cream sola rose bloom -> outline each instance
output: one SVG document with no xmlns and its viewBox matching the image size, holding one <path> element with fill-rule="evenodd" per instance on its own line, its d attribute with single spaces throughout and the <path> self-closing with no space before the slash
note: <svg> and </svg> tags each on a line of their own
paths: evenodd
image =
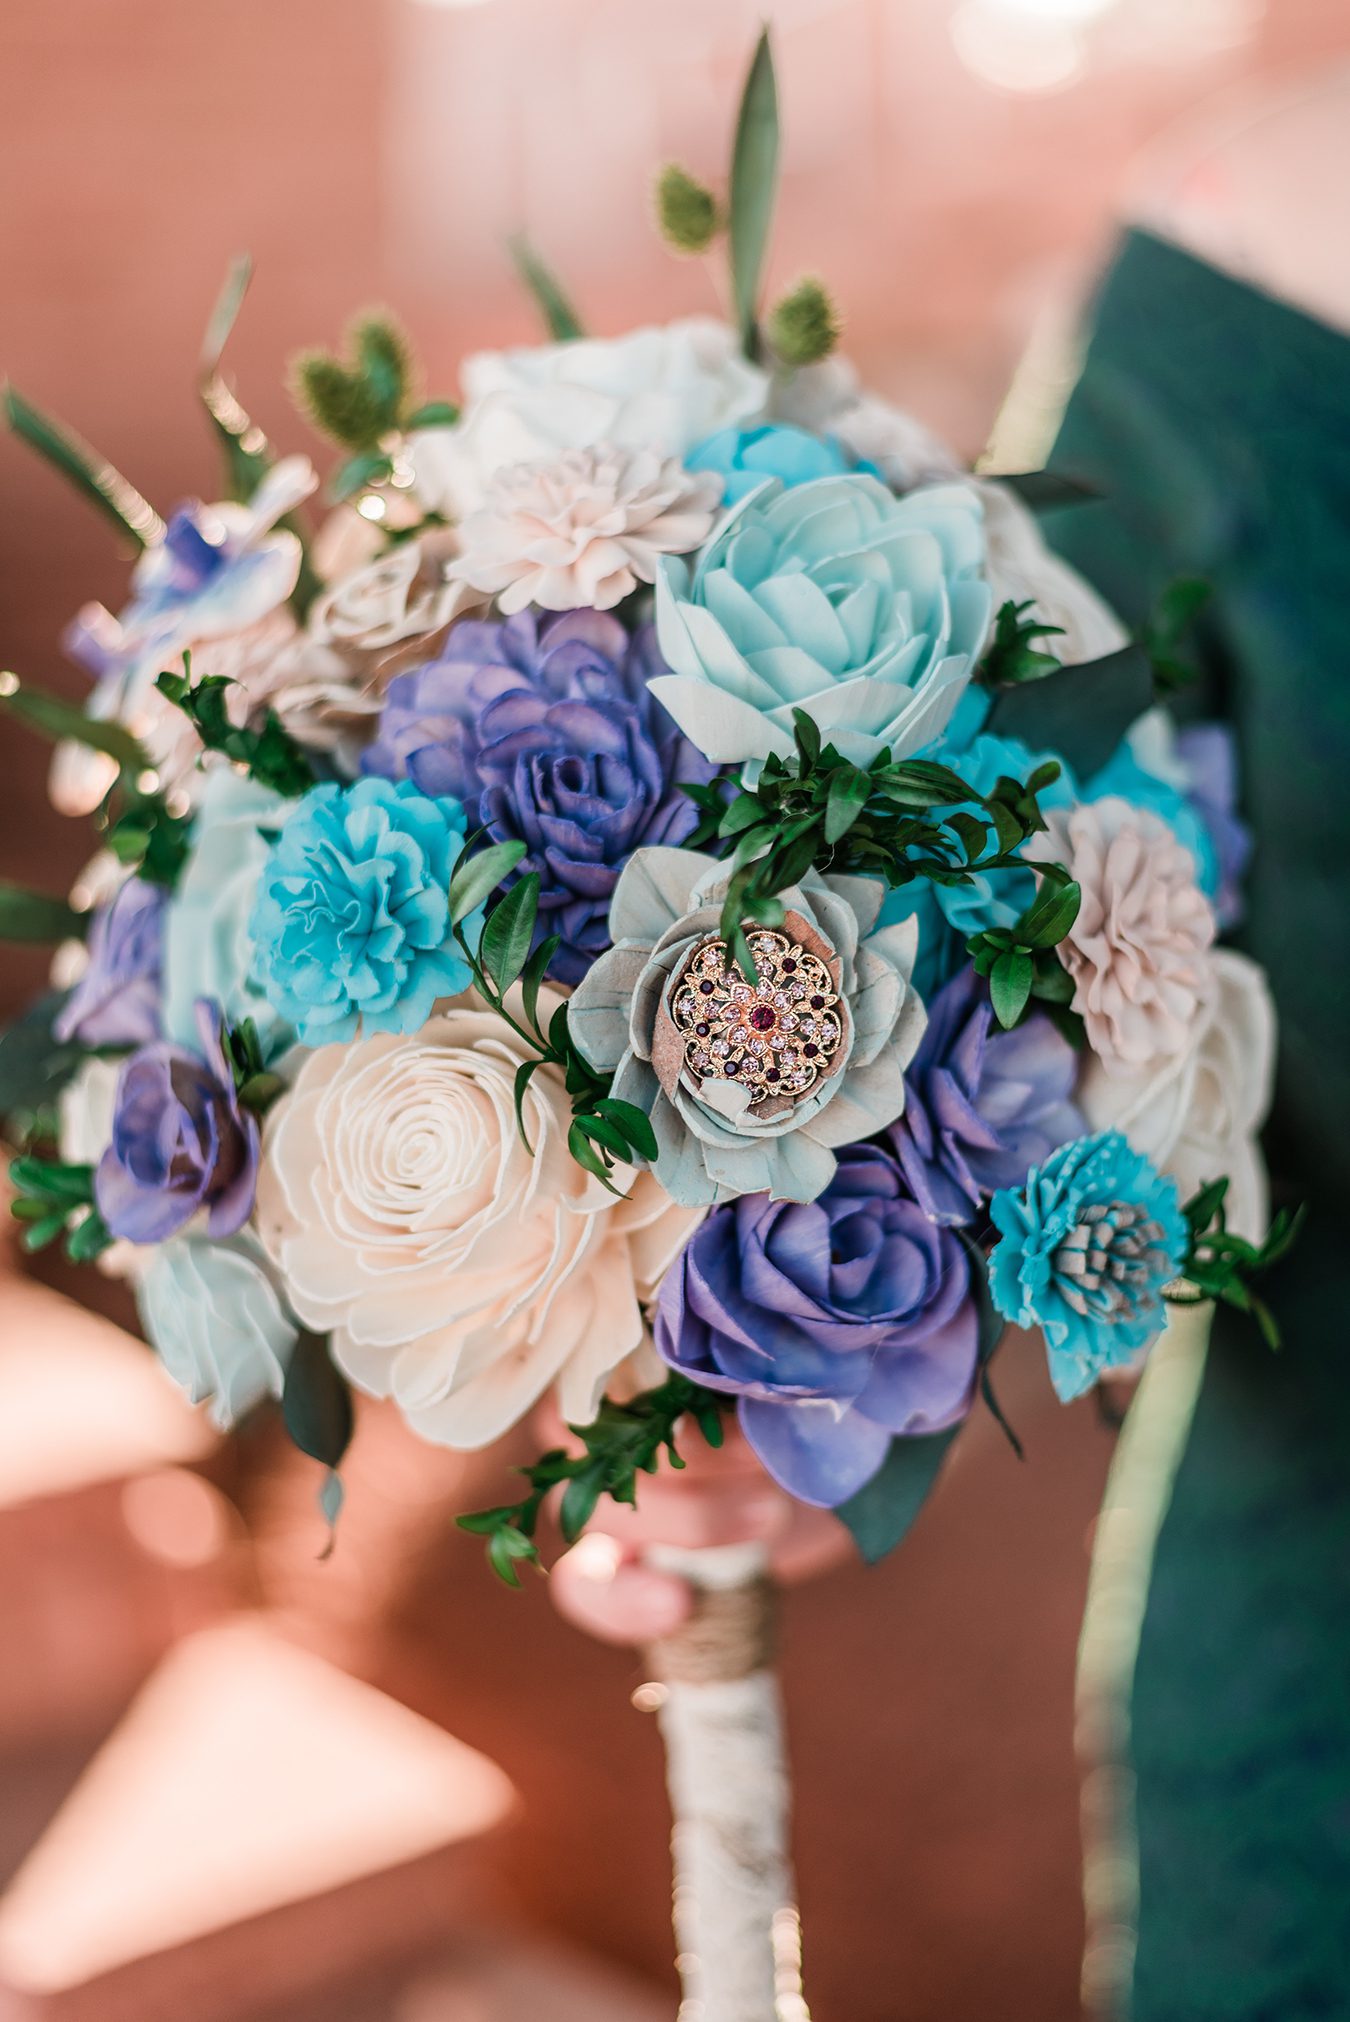
<svg viewBox="0 0 1350 2022">
<path fill-rule="evenodd" d="M 994 616 L 1003 602 L 1032 603 L 1035 617 L 1060 630 L 1036 642 L 1039 647 L 1069 666 L 1113 654 L 1129 644 L 1129 635 L 1122 622 L 1085 579 L 1047 546 L 1034 515 L 1009 488 L 992 480 L 978 484 L 985 511 L 986 566 L 992 594 Z"/>
<path fill-rule="evenodd" d="M 373 1395 L 394 1397 L 415 1430 L 434 1442 L 464 1448 L 482 1446 L 506 1430 L 555 1382 L 563 1417 L 578 1423 L 593 1417 L 610 1376 L 646 1339 L 642 1305 L 700 1217 L 675 1208 L 649 1175 L 617 1174 L 628 1198 L 618 1198 L 578 1165 L 566 1148 L 571 1105 L 552 1069 L 535 1072 L 522 1105 L 529 1152 L 516 1125 L 512 1084 L 529 1052 L 500 1018 L 462 998 L 412 1036 L 383 1036 L 310 1054 L 268 1121 L 257 1199 L 256 1224 L 300 1320 L 331 1335 L 335 1360 L 355 1384 Z"/>
<path fill-rule="evenodd" d="M 1211 1002 L 1199 1012 L 1187 1049 L 1125 1075 L 1108 1073 L 1102 1063 L 1089 1055 L 1075 1096 L 1093 1130 L 1118 1129 L 1164 1173 L 1176 1179 L 1183 1201 L 1209 1182 L 1227 1175 L 1230 1183 L 1224 1206 L 1232 1230 L 1254 1242 L 1262 1241 L 1268 1225 L 1268 1193 L 1265 1166 L 1256 1135 L 1269 1111 L 1275 1065 L 1275 1015 L 1266 980 L 1259 967 L 1242 955 L 1225 949 L 1212 954 L 1215 988 Z"/>
</svg>

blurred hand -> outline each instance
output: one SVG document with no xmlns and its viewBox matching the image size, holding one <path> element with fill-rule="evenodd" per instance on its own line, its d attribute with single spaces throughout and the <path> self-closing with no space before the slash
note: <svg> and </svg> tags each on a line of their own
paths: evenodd
<svg viewBox="0 0 1350 2022">
<path fill-rule="evenodd" d="M 637 1509 L 604 1500 L 583 1537 L 553 1567 L 548 1586 L 559 1612 L 573 1624 L 608 1642 L 641 1644 L 672 1632 L 690 1614 L 694 1596 L 688 1582 L 643 1563 L 645 1550 L 655 1544 L 695 1548 L 754 1540 L 765 1543 L 774 1578 L 787 1583 L 805 1578 L 850 1557 L 849 1535 L 834 1514 L 798 1503 L 771 1481 L 732 1419 L 728 1420 L 723 1448 L 710 1449 L 696 1432 L 682 1448 L 687 1467 L 639 1478 Z M 545 1428 L 548 1444 L 567 1444 L 568 1436 L 554 1415 Z"/>
</svg>

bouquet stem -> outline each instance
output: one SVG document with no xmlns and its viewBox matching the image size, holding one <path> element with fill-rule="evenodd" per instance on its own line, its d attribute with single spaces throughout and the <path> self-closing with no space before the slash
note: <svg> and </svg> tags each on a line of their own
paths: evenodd
<svg viewBox="0 0 1350 2022">
<path fill-rule="evenodd" d="M 673 1817 L 674 1923 L 683 1993 L 681 2022 L 809 2022 L 800 1991 L 799 1931 L 787 1845 L 789 1790 L 778 1683 L 772 1665 L 774 1595 L 761 1546 L 739 1545 L 688 1551 L 653 1548 L 651 1562 L 690 1581 L 698 1597 L 693 1613 L 677 1632 L 648 1649 L 652 1675 L 662 1689 L 655 1699 L 667 1756 L 667 1777 Z"/>
</svg>

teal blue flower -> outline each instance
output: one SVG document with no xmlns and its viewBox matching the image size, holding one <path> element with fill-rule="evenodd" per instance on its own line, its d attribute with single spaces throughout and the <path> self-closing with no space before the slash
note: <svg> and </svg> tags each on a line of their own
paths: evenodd
<svg viewBox="0 0 1350 2022">
<path fill-rule="evenodd" d="M 794 712 L 801 709 L 848 758 L 864 765 L 883 752 L 903 758 L 932 742 L 945 727 L 967 683 L 988 626 L 991 596 L 984 575 L 983 509 L 977 490 L 965 483 L 929 486 L 897 499 L 877 478 L 853 472 L 792 485 L 768 478 L 729 512 L 695 559 L 662 556 L 656 588 L 657 637 L 672 672 L 651 681 L 652 690 L 696 748 L 717 764 L 741 764 L 751 784 L 770 753 L 787 758 L 793 750 Z"/>
<path fill-rule="evenodd" d="M 410 783 L 367 778 L 350 787 L 319 785 L 295 805 L 267 860 L 250 924 L 256 971 L 275 1010 L 310 1047 L 374 1032 L 403 1033 L 420 1029 L 437 1000 L 459 994 L 471 980 L 468 966 L 452 939 L 447 892 L 451 869 L 465 839 L 467 820 L 458 800 L 427 798 Z M 481 930 L 481 909 L 465 925 L 471 942 Z"/>
<path fill-rule="evenodd" d="M 777 478 L 788 488 L 819 478 L 837 476 L 854 467 L 853 461 L 834 438 L 823 438 L 790 424 L 767 424 L 742 428 L 726 427 L 700 441 L 686 456 L 685 463 L 690 469 L 715 471 L 724 478 L 724 503 L 735 505 L 766 478 Z"/>
<path fill-rule="evenodd" d="M 1046 1341 L 1052 1382 L 1062 1402 L 1087 1391 L 1102 1372 L 1124 1364 L 1156 1337 L 1165 1323 L 1162 1288 L 1180 1273 L 1188 1248 L 1188 1227 L 1180 1209 L 1176 1181 L 1164 1177 L 1117 1131 L 1065 1143 L 1028 1176 L 1022 1188 L 994 1194 L 989 1211 L 1001 1238 L 990 1255 L 990 1290 L 997 1310 L 1020 1327 L 1040 1326 Z"/>
</svg>

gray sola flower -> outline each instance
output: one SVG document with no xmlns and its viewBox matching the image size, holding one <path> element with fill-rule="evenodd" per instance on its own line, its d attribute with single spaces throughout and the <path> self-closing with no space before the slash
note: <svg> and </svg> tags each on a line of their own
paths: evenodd
<svg viewBox="0 0 1350 2022">
<path fill-rule="evenodd" d="M 873 880 L 809 873 L 780 896 L 786 913 L 780 929 L 747 926 L 759 974 L 753 986 L 729 960 L 718 926 L 728 867 L 699 852 L 654 846 L 636 851 L 618 880 L 609 917 L 614 946 L 595 962 L 569 1001 L 569 1029 L 579 1049 L 597 1070 L 614 1073 L 613 1096 L 638 1105 L 650 1118 L 659 1150 L 651 1168 L 673 1200 L 683 1206 L 706 1206 L 752 1192 L 803 1202 L 816 1199 L 835 1175 L 835 1148 L 866 1138 L 899 1117 L 905 1102 L 904 1072 L 922 1036 L 926 1013 L 910 981 L 918 935 L 913 918 L 875 930 L 883 888 Z"/>
</svg>

